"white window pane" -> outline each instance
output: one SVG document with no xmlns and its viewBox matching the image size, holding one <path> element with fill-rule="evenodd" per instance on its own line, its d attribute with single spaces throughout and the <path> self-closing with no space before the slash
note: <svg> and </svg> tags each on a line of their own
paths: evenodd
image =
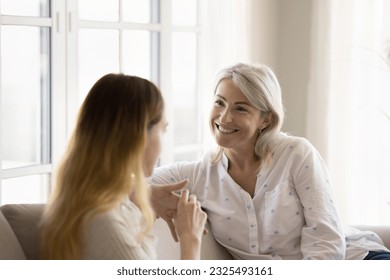
<svg viewBox="0 0 390 280">
<path fill-rule="evenodd" d="M 197 1 L 195 0 L 172 0 L 172 21 L 173 25 L 195 26 L 197 22 Z"/>
<path fill-rule="evenodd" d="M 79 90 L 80 102 L 81 104 L 88 92 L 96 81 L 105 74 L 119 72 L 119 32 L 116 30 L 106 30 L 84 29 L 80 29 L 79 34 Z"/>
<path fill-rule="evenodd" d="M 125 74 L 139 76 L 147 79 L 151 79 L 151 32 L 147 31 L 125 31 L 123 37 L 123 70 Z"/>
<path fill-rule="evenodd" d="M 7 179 L 2 179 L 1 196 L 1 205 L 7 204 L 28 203 L 46 203 L 48 195 L 49 189 L 49 180 L 50 176 L 47 174 L 26 176 Z"/>
<path fill-rule="evenodd" d="M 151 6 L 151 1 L 149 0 L 145 0 L 141 1 L 137 0 L 123 0 L 122 5 L 122 10 L 123 20 L 125 21 L 141 23 L 147 23 L 151 22 L 151 11 L 152 13 Z"/>
<path fill-rule="evenodd" d="M 28 16 L 45 17 L 49 17 L 50 13 L 50 0 L 1 0 L 1 14 L 6 15 Z"/>
<path fill-rule="evenodd" d="M 2 71 L 1 88 L 2 92 L 1 115 L 2 129 L 1 133 L 2 165 L 2 169 L 50 162 L 50 106 L 50 41 L 49 28 L 10 26 L 2 26 L 1 31 L 1 67 Z"/>
<path fill-rule="evenodd" d="M 83 20 L 109 21 L 119 21 L 119 0 L 78 0 L 79 8 L 79 18 Z"/>
<path fill-rule="evenodd" d="M 183 144 L 198 143 L 198 120 L 196 90 L 196 71 L 197 67 L 196 60 L 196 34 L 192 33 L 174 32 L 172 39 L 172 84 L 174 111 L 174 139 L 175 144 Z"/>
</svg>

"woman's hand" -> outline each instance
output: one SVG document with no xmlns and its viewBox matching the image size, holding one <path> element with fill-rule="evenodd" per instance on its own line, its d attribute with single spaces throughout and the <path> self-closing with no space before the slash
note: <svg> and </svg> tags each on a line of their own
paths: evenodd
<svg viewBox="0 0 390 280">
<path fill-rule="evenodd" d="M 151 203 L 158 219 L 160 217 L 166 221 L 170 229 L 172 236 L 177 243 L 178 239 L 176 233 L 175 226 L 173 222 L 173 219 L 176 215 L 179 199 L 177 195 L 173 194 L 173 192 L 181 190 L 188 184 L 188 180 L 185 180 L 178 183 L 173 184 L 161 185 L 151 185 Z"/>
<path fill-rule="evenodd" d="M 200 204 L 197 200 L 195 195 L 189 195 L 189 190 L 184 190 L 182 193 L 177 206 L 177 213 L 174 222 L 176 229 L 177 234 L 179 237 L 181 248 L 181 255 L 182 259 L 200 259 L 200 251 L 202 235 L 204 231 L 205 223 L 207 219 L 207 215 L 201 208 Z"/>
</svg>

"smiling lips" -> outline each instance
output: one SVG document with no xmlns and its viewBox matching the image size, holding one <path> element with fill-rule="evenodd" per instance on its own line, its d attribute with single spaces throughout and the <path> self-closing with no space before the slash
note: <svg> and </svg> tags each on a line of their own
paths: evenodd
<svg viewBox="0 0 390 280">
<path fill-rule="evenodd" d="M 220 125 L 216 123 L 216 126 L 219 131 L 226 134 L 234 133 L 235 132 L 239 130 L 234 129 L 230 129 L 223 127 Z"/>
</svg>

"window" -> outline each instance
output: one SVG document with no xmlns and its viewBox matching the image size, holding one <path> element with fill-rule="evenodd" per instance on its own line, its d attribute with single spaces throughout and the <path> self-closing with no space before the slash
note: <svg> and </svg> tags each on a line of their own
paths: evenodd
<svg viewBox="0 0 390 280">
<path fill-rule="evenodd" d="M 0 91 L 1 101 L 0 105 L 1 131 L 0 146 L 1 170 L 0 203 L 33 202 L 41 202 L 46 201 L 52 165 L 51 132 L 51 34 L 52 24 L 50 20 L 50 1 L 21 1 L 1 0 L 1 48 L 0 52 L 1 58 L 1 84 Z"/>
<path fill-rule="evenodd" d="M 168 119 L 170 123 L 161 160 L 162 164 L 177 160 L 193 160 L 199 158 L 201 151 L 202 133 L 199 106 L 198 66 L 200 29 L 198 21 L 198 0 L 6 0 L 1 0 L 0 51 L 1 59 L 0 86 L 0 157 L 1 161 L 0 204 L 13 203 L 45 203 L 50 192 L 52 173 L 64 151 L 73 128 L 78 110 L 90 88 L 97 79 L 110 72 L 117 72 L 144 77 L 153 81 L 159 86 L 166 100 Z"/>
<path fill-rule="evenodd" d="M 109 72 L 122 72 L 126 74 L 140 76 L 153 81 L 160 87 L 167 103 L 167 116 L 170 124 L 160 163 L 166 163 L 181 159 L 194 160 L 200 157 L 202 146 L 201 124 L 198 113 L 200 100 L 197 84 L 198 80 L 197 73 L 198 44 L 200 29 L 198 25 L 197 0 L 166 1 L 153 0 L 145 1 L 130 0 L 116 1 L 107 1 L 79 0 L 78 5 L 78 42 L 77 46 L 78 60 L 78 96 L 80 104 L 93 83 L 100 77 Z M 94 9 L 90 8 L 93 1 Z"/>
<path fill-rule="evenodd" d="M 105 74 L 112 72 L 122 72 L 126 74 L 140 76 L 147 79 L 151 79 L 158 84 L 159 79 L 158 75 L 159 61 L 159 38 L 161 27 L 159 23 L 159 0 L 145 1 L 120 1 L 123 9 L 119 10 L 119 1 L 103 1 L 81 0 L 78 1 L 79 21 L 78 37 L 79 85 L 79 99 L 81 103 L 88 91 L 96 80 Z M 133 11 L 139 11 L 139 14 Z"/>
<path fill-rule="evenodd" d="M 174 131 L 173 140 L 173 161 L 191 160 L 195 160 L 200 158 L 202 150 L 202 137 L 201 128 L 203 119 L 199 119 L 200 113 L 200 94 L 198 91 L 198 76 L 197 72 L 199 68 L 197 64 L 199 51 L 198 47 L 199 35 L 200 31 L 197 25 L 197 0 L 185 0 L 187 1 L 174 0 L 172 3 L 172 22 L 173 24 L 171 56 L 172 74 L 171 80 L 172 86 L 172 99 L 174 110 L 170 120 L 173 121 Z"/>
</svg>

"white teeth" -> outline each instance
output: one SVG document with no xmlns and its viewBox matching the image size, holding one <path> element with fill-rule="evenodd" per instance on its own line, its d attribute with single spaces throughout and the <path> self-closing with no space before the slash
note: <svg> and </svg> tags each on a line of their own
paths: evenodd
<svg viewBox="0 0 390 280">
<path fill-rule="evenodd" d="M 236 131 L 237 130 L 223 128 L 222 126 L 218 125 L 217 126 L 218 130 L 224 133 L 231 133 Z"/>
</svg>

